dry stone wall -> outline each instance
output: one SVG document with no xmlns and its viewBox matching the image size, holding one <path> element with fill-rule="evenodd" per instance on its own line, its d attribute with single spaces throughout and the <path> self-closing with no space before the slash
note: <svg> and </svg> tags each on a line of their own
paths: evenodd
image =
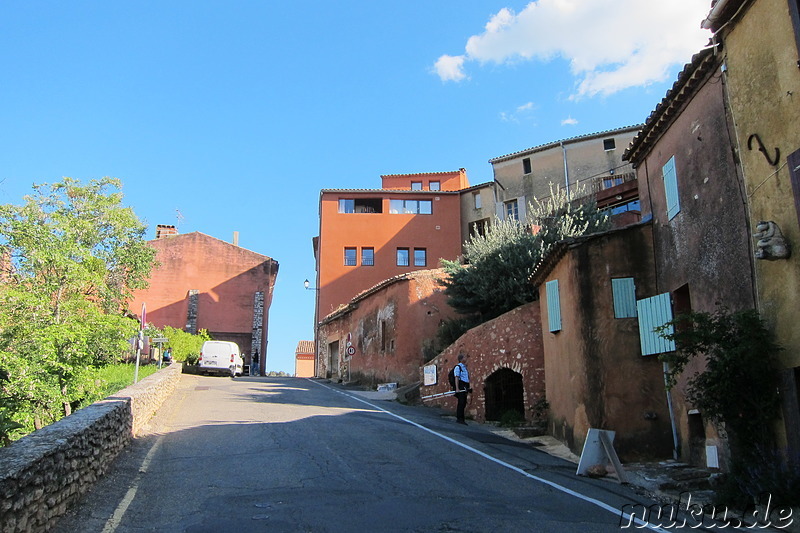
<svg viewBox="0 0 800 533">
<path fill-rule="evenodd" d="M 114 459 L 141 429 L 174 390 L 181 377 L 181 364 L 173 364 L 108 398 L 77 411 L 70 416 L 20 439 L 0 450 L 0 533 L 49 531 L 69 506 L 75 503 L 107 470 Z"/>
</svg>

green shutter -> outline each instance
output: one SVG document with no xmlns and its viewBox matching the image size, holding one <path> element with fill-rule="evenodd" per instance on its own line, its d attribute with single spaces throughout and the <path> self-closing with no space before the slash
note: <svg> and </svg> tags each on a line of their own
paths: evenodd
<svg viewBox="0 0 800 533">
<path fill-rule="evenodd" d="M 615 318 L 631 318 L 637 316 L 634 278 L 617 278 L 612 280 L 612 287 Z"/>
<path fill-rule="evenodd" d="M 642 355 L 649 355 L 674 351 L 675 347 L 674 342 L 666 339 L 653 330 L 671 321 L 673 317 L 669 293 L 664 293 L 653 297 L 637 301 L 637 309 L 639 320 L 639 325 Z M 672 333 L 674 329 L 670 327 L 665 333 Z"/>
<path fill-rule="evenodd" d="M 667 162 L 662 169 L 667 205 L 667 213 L 670 220 L 680 211 L 679 195 L 674 155 Z"/>
<path fill-rule="evenodd" d="M 558 280 L 553 280 L 546 283 L 546 290 L 548 314 L 548 324 L 550 332 L 556 332 L 561 330 L 561 316 Z"/>
</svg>

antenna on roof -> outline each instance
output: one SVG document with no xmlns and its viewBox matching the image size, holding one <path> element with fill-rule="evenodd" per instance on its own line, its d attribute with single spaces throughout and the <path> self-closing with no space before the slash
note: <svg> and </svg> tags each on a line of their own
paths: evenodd
<svg viewBox="0 0 800 533">
<path fill-rule="evenodd" d="M 176 227 L 180 228 L 179 227 L 184 218 L 184 217 L 180 211 L 181 210 L 176 209 L 176 218 L 177 220 Z"/>
</svg>

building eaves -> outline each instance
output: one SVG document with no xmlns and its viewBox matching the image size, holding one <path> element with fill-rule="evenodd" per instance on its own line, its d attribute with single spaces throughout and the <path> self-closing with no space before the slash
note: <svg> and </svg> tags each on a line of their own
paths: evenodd
<svg viewBox="0 0 800 533">
<path fill-rule="evenodd" d="M 601 232 L 569 238 L 558 242 L 552 247 L 550 251 L 540 262 L 534 270 L 530 278 L 531 283 L 536 287 L 540 286 L 546 279 L 558 263 L 569 250 L 583 245 L 593 240 L 605 237 L 613 234 L 620 233 L 631 230 L 638 227 L 652 224 L 652 220 L 636 223 L 619 228 L 614 228 Z"/>
<path fill-rule="evenodd" d="M 314 354 L 315 350 L 314 343 L 313 341 L 299 341 L 295 353 L 296 355 L 303 354 Z"/>
<path fill-rule="evenodd" d="M 183 240 L 188 237 L 196 235 L 206 239 L 212 239 L 223 243 L 229 246 L 263 258 L 264 261 L 269 260 L 277 264 L 276 260 L 268 256 L 231 243 L 222 239 L 197 231 L 189 233 L 165 236 L 157 239 L 153 239 L 147 242 L 170 242 L 174 240 Z"/>
<path fill-rule="evenodd" d="M 368 297 L 393 284 L 403 281 L 425 277 L 434 278 L 439 278 L 438 274 L 444 273 L 443 269 L 429 269 L 414 271 L 402 274 L 386 279 L 354 296 L 347 304 L 343 304 L 322 319 L 319 324 L 322 325 L 329 323 L 338 318 L 358 308 L 358 303 Z"/>
<path fill-rule="evenodd" d="M 464 189 L 459 190 L 458 192 L 461 193 L 470 192 L 475 190 L 484 188 L 491 187 L 495 184 L 492 180 L 491 182 L 487 182 L 479 184 L 474 185 Z"/>
<path fill-rule="evenodd" d="M 459 194 L 461 190 L 451 191 L 410 190 L 408 189 L 322 189 L 320 194 L 331 193 L 370 193 L 375 194 L 379 193 L 384 194 L 414 194 L 445 195 L 450 195 Z"/>
<path fill-rule="evenodd" d="M 424 176 L 447 175 L 457 175 L 466 170 L 462 168 L 454 171 L 427 172 L 407 173 L 393 174 L 381 175 L 380 178 L 389 177 L 401 177 Z"/>
<path fill-rule="evenodd" d="M 686 64 L 673 85 L 667 92 L 665 96 L 648 117 L 642 129 L 634 138 L 623 154 L 622 160 L 631 162 L 635 169 L 655 143 L 671 124 L 702 85 L 707 76 L 716 64 L 714 47 L 709 47 L 695 54 L 690 62 Z"/>
<path fill-rule="evenodd" d="M 551 142 L 526 149 L 516 152 L 490 159 L 488 163 L 493 164 L 505 161 L 522 156 L 544 151 L 564 144 L 568 144 L 590 140 L 594 138 L 600 138 L 623 133 L 637 131 L 642 128 L 642 124 L 630 126 L 573 137 Z"/>
</svg>

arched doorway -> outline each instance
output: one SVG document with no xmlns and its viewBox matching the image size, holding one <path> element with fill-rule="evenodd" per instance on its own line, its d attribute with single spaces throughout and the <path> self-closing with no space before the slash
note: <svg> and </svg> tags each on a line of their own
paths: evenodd
<svg viewBox="0 0 800 533">
<path fill-rule="evenodd" d="M 485 406 L 486 420 L 499 421 L 507 411 L 515 411 L 525 420 L 524 399 L 524 389 L 522 379 L 522 375 L 508 368 L 504 368 L 496 371 L 485 380 Z"/>
</svg>

